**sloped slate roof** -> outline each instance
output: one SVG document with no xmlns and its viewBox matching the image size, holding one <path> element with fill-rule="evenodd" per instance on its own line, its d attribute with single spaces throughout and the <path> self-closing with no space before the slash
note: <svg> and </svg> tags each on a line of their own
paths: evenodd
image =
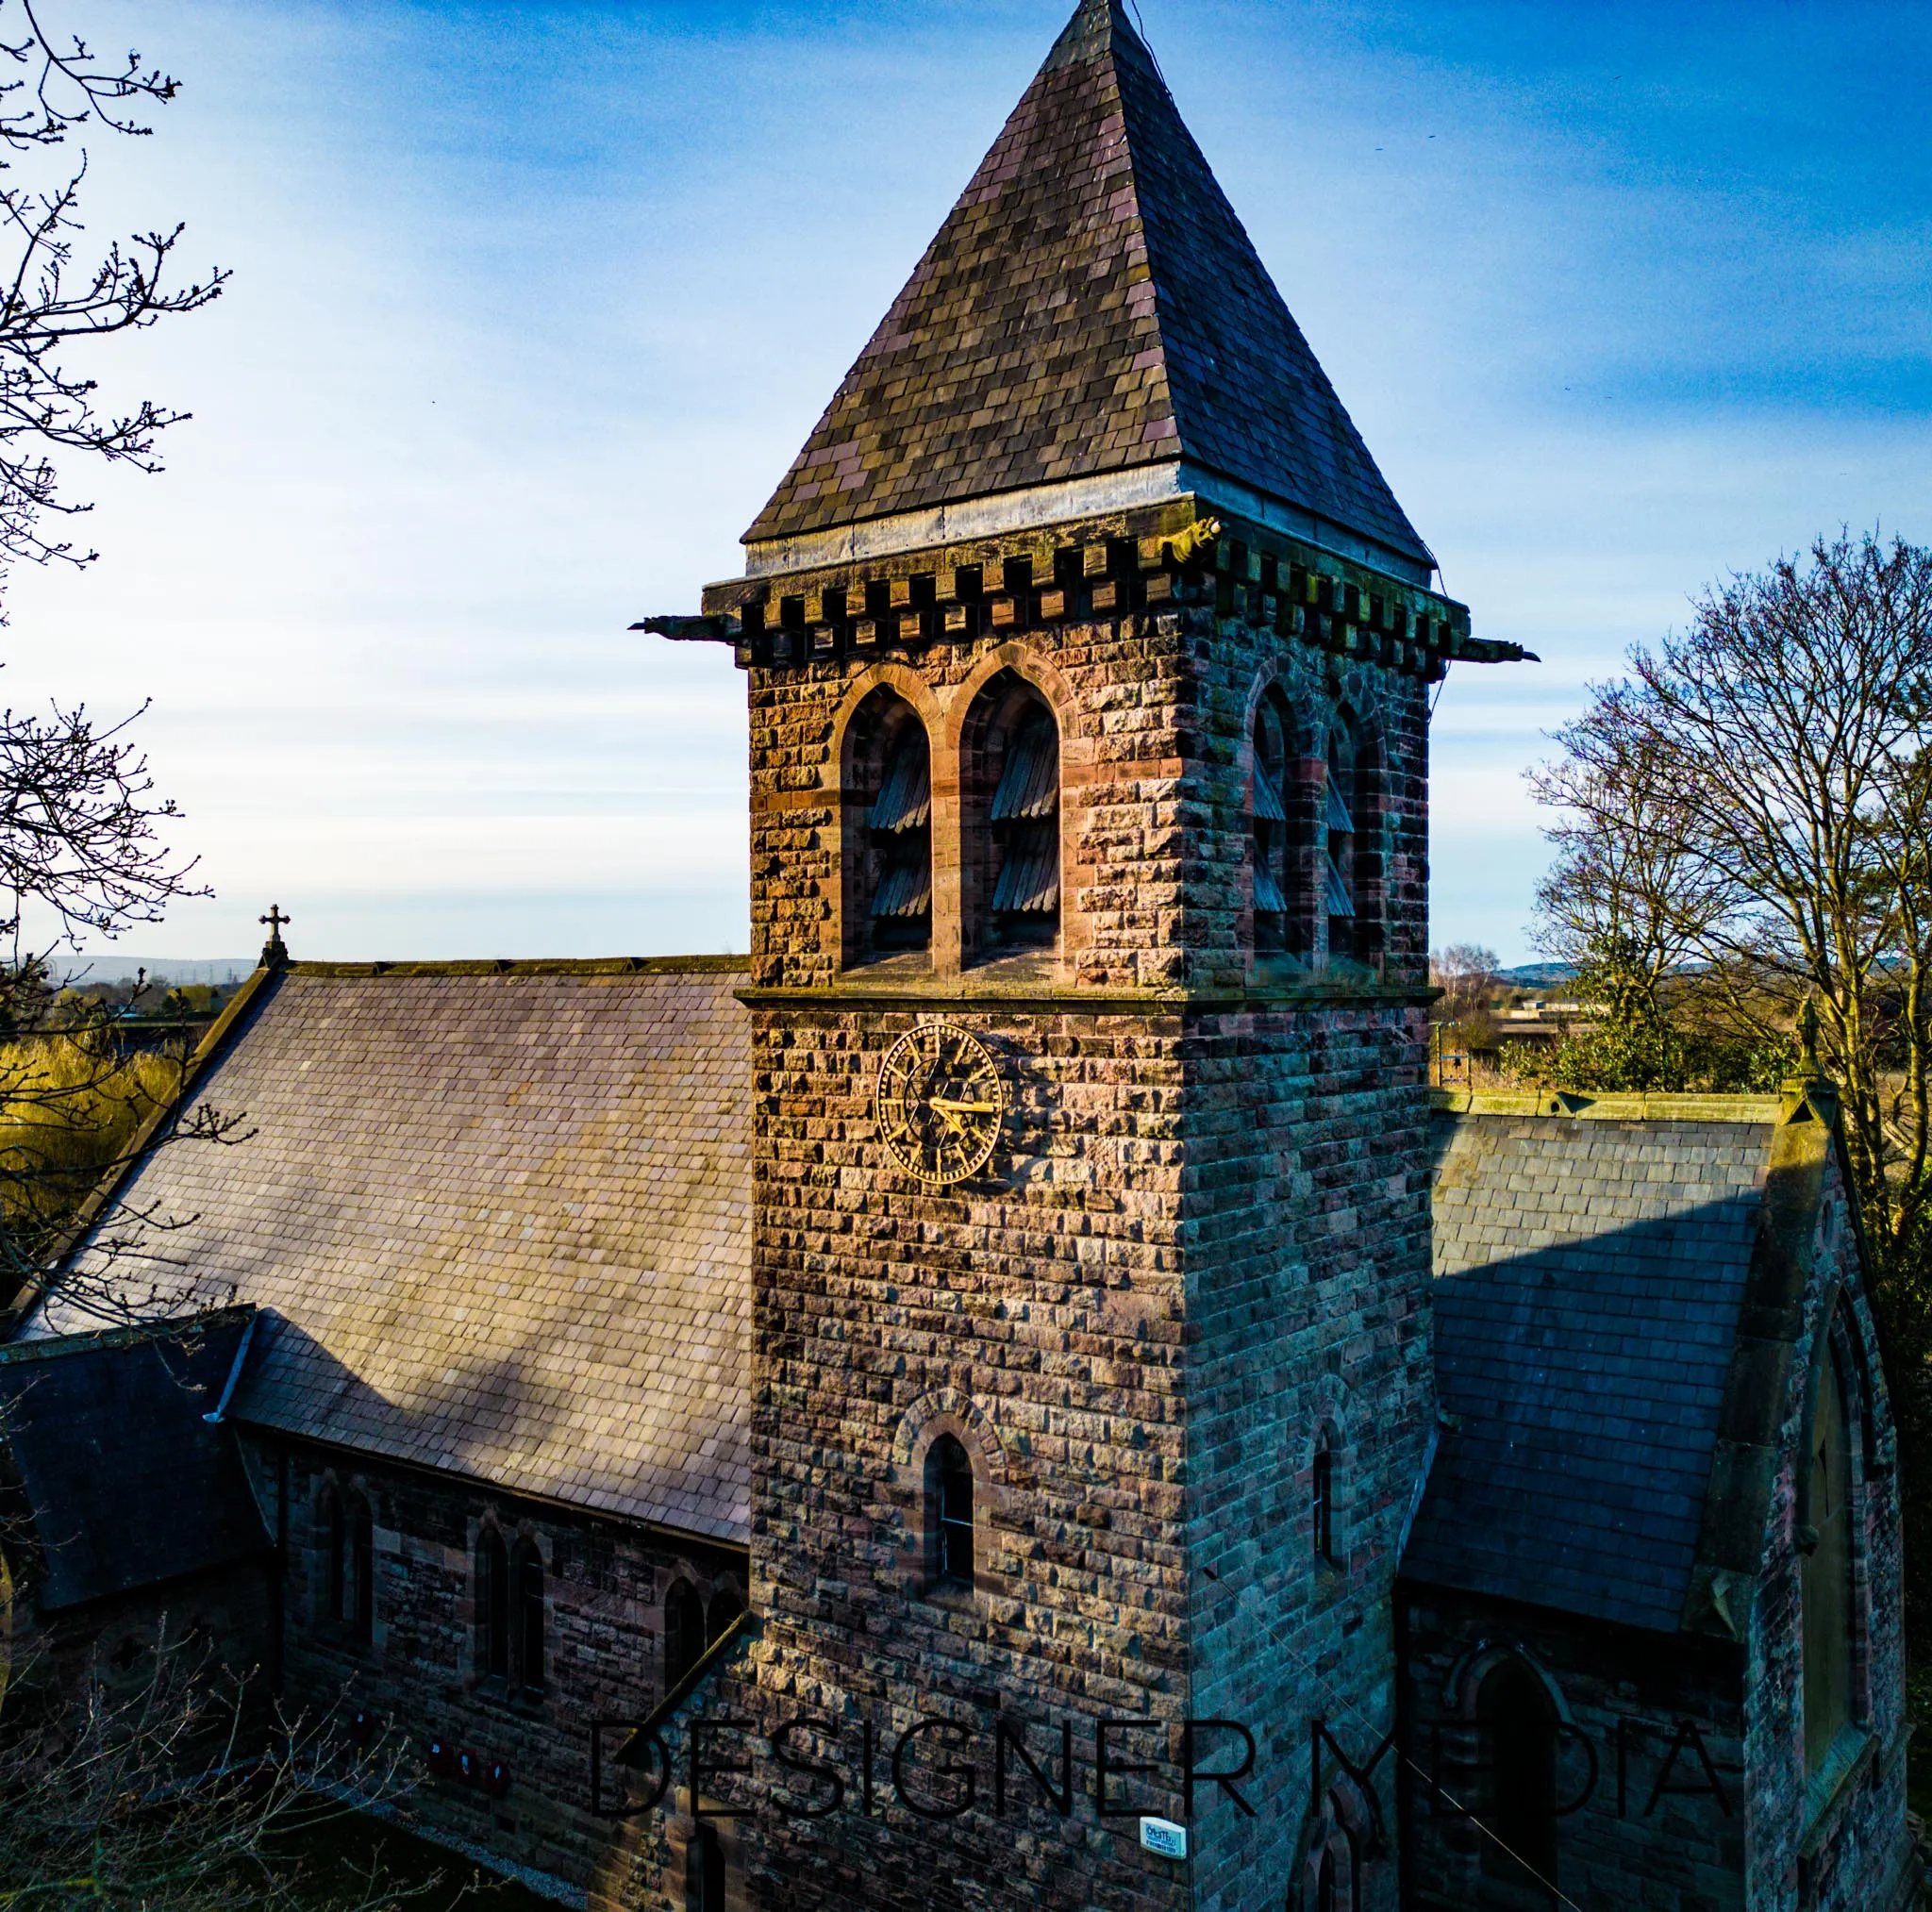
<svg viewBox="0 0 1932 1912">
<path fill-rule="evenodd" d="M 1187 457 L 1426 563 L 1430 556 L 1394 498 L 1182 121 L 1153 62 L 1115 0 L 1084 0 L 745 540 L 753 543 L 996 493 Z"/>
<path fill-rule="evenodd" d="M 39 1544 L 42 1573 L 36 1594 L 42 1609 L 57 1610 L 232 1563 L 264 1551 L 270 1543 L 228 1424 L 208 1424 L 232 1367 L 245 1322 L 235 1312 L 158 1334 L 121 1332 L 81 1335 L 0 1350 L 0 1422 Z"/>
<path fill-rule="evenodd" d="M 1434 1194 L 1437 1376 L 1441 1405 L 1449 1419 L 1403 1562 L 1407 1578 L 1668 1632 L 1677 1630 L 1694 1562 L 1735 1333 L 1757 1231 L 1773 1129 L 1769 1122 L 1578 1120 L 1469 1114 L 1438 1117 L 1439 1162 Z"/>
<path fill-rule="evenodd" d="M 703 1535 L 741 1541 L 748 1533 L 747 1401 L 749 1287 L 748 1022 L 732 992 L 745 977 L 702 962 L 633 973 L 523 966 L 507 974 L 407 965 L 375 975 L 298 964 L 280 979 L 192 1093 L 256 1132 L 232 1148 L 185 1141 L 155 1152 L 125 1191 L 128 1200 L 188 1222 L 158 1245 L 193 1296 L 255 1303 L 267 1315 L 233 1411 L 248 1422 Z"/>
</svg>

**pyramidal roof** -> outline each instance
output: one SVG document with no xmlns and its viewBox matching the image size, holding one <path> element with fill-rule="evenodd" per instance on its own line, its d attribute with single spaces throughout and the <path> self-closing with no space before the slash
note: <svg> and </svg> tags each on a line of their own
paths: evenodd
<svg viewBox="0 0 1932 1912">
<path fill-rule="evenodd" d="M 1378 470 L 1181 119 L 1150 55 L 1113 0 L 1084 0 L 744 541 L 755 545 L 1026 490 L 1162 467 L 1177 478 L 1180 462 L 1428 565 L 1430 557 Z"/>
</svg>

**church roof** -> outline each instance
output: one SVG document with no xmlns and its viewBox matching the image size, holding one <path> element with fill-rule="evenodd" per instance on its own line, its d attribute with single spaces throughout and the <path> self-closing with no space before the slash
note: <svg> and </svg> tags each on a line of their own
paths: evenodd
<svg viewBox="0 0 1932 1912">
<path fill-rule="evenodd" d="M 39 1340 L 0 1349 L 0 1412 L 8 1450 L 38 1545 L 37 1604 L 52 1612 L 219 1568 L 265 1552 L 270 1541 L 247 1481 L 231 1427 L 203 1419 L 217 1406 L 246 1327 L 245 1312 L 232 1310 L 163 1329 L 124 1329 Z"/>
<path fill-rule="evenodd" d="M 189 1099 L 246 1119 L 232 1147 L 186 1140 L 153 1151 L 123 1193 L 129 1204 L 181 1222 L 134 1279 L 173 1289 L 175 1305 L 248 1302 L 264 1316 L 232 1412 L 245 1422 L 724 1540 L 746 1538 L 749 1263 L 748 1021 L 732 994 L 745 978 L 728 964 L 701 958 L 671 964 L 293 966 L 261 989 Z M 57 1299 L 42 1326 L 58 1331 L 79 1318 Z"/>
<path fill-rule="evenodd" d="M 1428 564 L 1429 555 L 1387 485 L 1184 124 L 1152 58 L 1114 0 L 1084 0 L 746 539 L 754 544 L 1017 490 L 1186 460 Z"/>
<path fill-rule="evenodd" d="M 1409 1579 L 1663 1631 L 1678 1630 L 1698 1555 L 1740 1313 L 1751 1273 L 1777 1103 L 1729 1099 L 1728 1120 L 1638 1120 L 1470 1113 L 1438 1115 L 1434 1213 L 1436 1378 L 1445 1428 L 1402 1567 Z"/>
</svg>

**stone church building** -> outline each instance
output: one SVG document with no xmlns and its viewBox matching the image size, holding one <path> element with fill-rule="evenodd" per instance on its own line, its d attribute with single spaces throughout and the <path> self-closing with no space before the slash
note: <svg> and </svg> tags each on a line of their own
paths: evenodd
<svg viewBox="0 0 1932 1912">
<path fill-rule="evenodd" d="M 748 690 L 753 948 L 747 959 L 341 965 L 290 960 L 276 939 L 198 1056 L 181 1106 L 246 1115 L 234 1146 L 155 1138 L 118 1194 L 176 1226 L 132 1266 L 93 1236 L 0 1360 L 11 1475 L 41 1539 L 15 1571 L 45 1622 L 108 1634 L 159 1609 L 221 1611 L 291 1700 L 393 1719 L 421 1743 L 421 1783 L 393 1809 L 571 1904 L 629 1909 L 1075 1907 L 1269 1912 L 1557 1907 L 1894 1909 L 1909 1901 L 1896 1451 L 1831 1087 L 1811 1073 L 1755 1099 L 1445 1094 L 1427 1086 L 1427 715 L 1446 669 L 1522 656 L 1471 634 L 1114 0 L 1085 0 L 745 540 L 743 573 L 648 631 L 732 647 Z M 171 1546 L 134 1546 L 46 1436 L 62 1400 L 90 1403 L 94 1478 L 180 1453 Z M 105 1333 L 89 1306 L 118 1281 L 155 1323 Z"/>
</svg>

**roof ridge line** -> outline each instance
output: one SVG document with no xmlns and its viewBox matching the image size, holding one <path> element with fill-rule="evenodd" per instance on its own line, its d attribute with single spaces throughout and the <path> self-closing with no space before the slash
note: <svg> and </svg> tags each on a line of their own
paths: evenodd
<svg viewBox="0 0 1932 1912">
<path fill-rule="evenodd" d="M 749 954 L 659 956 L 622 956 L 581 958 L 500 958 L 336 961 L 301 959 L 289 962 L 286 973 L 314 979 L 364 979 L 455 976 L 635 975 L 682 973 L 738 974 L 750 971 Z"/>
</svg>

